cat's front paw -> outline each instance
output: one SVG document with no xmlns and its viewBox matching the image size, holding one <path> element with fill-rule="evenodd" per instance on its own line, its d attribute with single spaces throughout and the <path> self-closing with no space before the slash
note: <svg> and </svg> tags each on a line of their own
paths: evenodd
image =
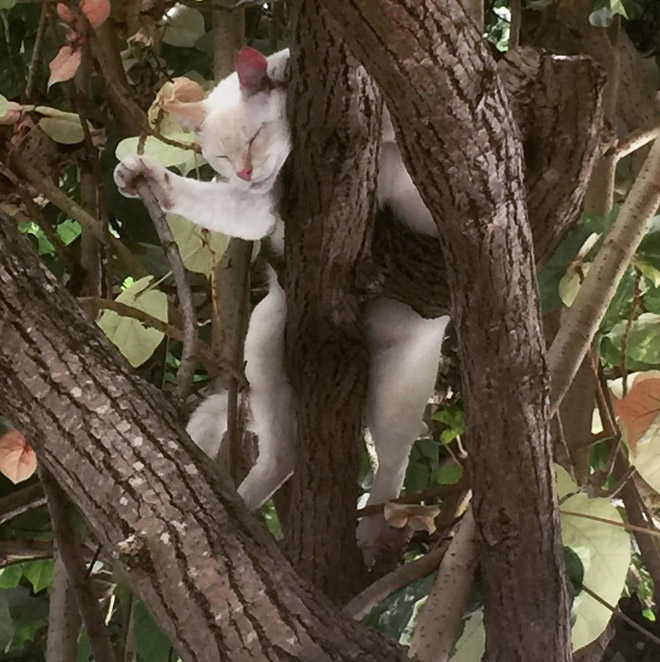
<svg viewBox="0 0 660 662">
<path fill-rule="evenodd" d="M 134 198 L 139 197 L 138 186 L 140 182 L 146 182 L 158 201 L 162 209 L 169 209 L 172 205 L 170 191 L 169 173 L 162 165 L 150 158 L 137 155 L 131 155 L 124 158 L 116 167 L 114 171 L 114 179 L 118 189 L 125 197 Z"/>
</svg>

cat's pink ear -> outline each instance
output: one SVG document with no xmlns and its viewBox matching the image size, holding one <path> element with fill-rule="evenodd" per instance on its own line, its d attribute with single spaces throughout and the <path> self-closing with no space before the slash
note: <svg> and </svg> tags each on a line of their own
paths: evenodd
<svg viewBox="0 0 660 662">
<path fill-rule="evenodd" d="M 267 68 L 268 63 L 266 57 L 256 49 L 249 47 L 244 47 L 239 50 L 236 59 L 236 71 L 239 79 L 241 91 L 248 96 L 259 92 L 268 89 L 269 83 Z"/>
</svg>

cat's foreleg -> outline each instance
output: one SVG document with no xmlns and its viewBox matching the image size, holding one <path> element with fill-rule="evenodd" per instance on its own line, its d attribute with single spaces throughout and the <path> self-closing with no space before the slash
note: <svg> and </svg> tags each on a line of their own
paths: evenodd
<svg viewBox="0 0 660 662">
<path fill-rule="evenodd" d="M 238 190 L 224 182 L 205 182 L 179 176 L 149 157 L 135 155 L 126 157 L 115 167 L 114 178 L 119 191 L 126 197 L 138 197 L 137 187 L 139 180 L 146 180 L 160 207 L 163 211 L 180 215 L 210 230 L 249 240 L 261 239 L 271 231 L 278 218 L 274 206 L 274 199 L 271 192 L 254 193 L 249 190 Z"/>
<path fill-rule="evenodd" d="M 448 321 L 447 317 L 430 320 L 423 319 L 408 306 L 391 300 L 383 299 L 370 303 L 366 315 L 367 334 L 370 350 L 370 367 L 367 397 L 366 424 L 372 435 L 378 460 L 368 504 L 387 502 L 398 497 L 404 481 L 410 450 L 421 429 L 424 408 L 433 390 L 444 332 Z M 387 528 L 383 516 L 373 516 L 362 519 L 358 527 L 358 544 L 367 552 L 383 543 L 382 536 Z"/>
</svg>

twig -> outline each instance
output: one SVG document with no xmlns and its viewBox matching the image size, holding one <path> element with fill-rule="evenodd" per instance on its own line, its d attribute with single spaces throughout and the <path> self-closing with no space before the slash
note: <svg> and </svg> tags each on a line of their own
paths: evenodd
<svg viewBox="0 0 660 662">
<path fill-rule="evenodd" d="M 521 0 L 511 0 L 510 5 L 510 28 L 508 49 L 511 50 L 519 46 L 520 40 L 520 33 L 522 18 L 522 11 Z"/>
<path fill-rule="evenodd" d="M 39 471 L 41 480 L 48 502 L 55 541 L 61 553 L 71 587 L 89 639 L 95 662 L 116 662 L 109 634 L 104 622 L 103 615 L 86 575 L 87 570 L 80 541 L 66 510 L 67 498 L 54 478 L 44 466 L 40 464 Z"/>
<path fill-rule="evenodd" d="M 83 227 L 87 229 L 102 243 L 111 247 L 117 254 L 128 271 L 137 278 L 147 275 L 147 270 L 129 250 L 125 245 L 111 234 L 106 232 L 104 224 L 90 214 L 82 207 L 65 194 L 47 177 L 23 159 L 15 160 L 18 169 L 26 178 L 32 186 L 73 219 L 78 221 Z"/>
<path fill-rule="evenodd" d="M 100 309 L 111 310 L 122 316 L 137 320 L 146 326 L 158 330 L 171 338 L 180 342 L 184 342 L 184 332 L 177 327 L 152 316 L 141 310 L 117 301 L 95 297 L 80 297 L 76 300 L 92 316 L 96 316 Z M 195 351 L 195 356 L 206 365 L 216 366 L 217 362 L 207 345 L 198 341 Z"/>
<path fill-rule="evenodd" d="M 165 214 L 161 210 L 156 198 L 147 181 L 143 180 L 136 183 L 136 189 L 148 211 L 167 257 L 175 282 L 184 325 L 183 336 L 183 346 L 180 366 L 177 373 L 174 396 L 182 405 L 191 389 L 195 366 L 195 352 L 197 341 L 197 333 L 195 312 L 192 302 L 192 293 L 188 282 L 186 278 L 185 267 Z"/>
<path fill-rule="evenodd" d="M 46 654 L 46 662 L 69 662 L 76 659 L 78 638 L 81 624 L 81 619 L 75 601 L 62 556 L 55 547 L 54 554 L 54 571 L 53 582 L 49 598 L 48 627 Z"/>
<path fill-rule="evenodd" d="M 35 560 L 51 558 L 53 554 L 53 550 L 52 543 L 39 541 L 0 541 L 0 568 L 27 560 Z"/>
<path fill-rule="evenodd" d="M 617 144 L 612 148 L 617 160 L 619 160 L 638 150 L 654 140 L 660 135 L 660 125 L 649 128 L 644 128 L 638 129 L 632 132 L 627 136 L 619 140 Z"/>
<path fill-rule="evenodd" d="M 653 536 L 660 537 L 660 531 L 650 529 L 645 527 L 617 521 L 593 515 L 560 509 L 561 514 L 575 517 L 597 521 L 628 530 L 647 534 Z"/>
<path fill-rule="evenodd" d="M 416 657 L 423 662 L 446 662 L 454 644 L 456 631 L 461 619 L 473 582 L 474 572 L 477 565 L 478 534 L 471 510 L 468 510 L 460 524 L 437 574 L 434 584 L 419 617 L 410 645 L 409 652 L 411 657 Z"/>
<path fill-rule="evenodd" d="M 41 14 L 29 67 L 27 81 L 25 91 L 25 99 L 27 103 L 31 101 L 36 83 L 36 78 L 42 56 L 42 48 L 43 48 L 48 9 L 47 3 L 43 3 L 41 9 Z"/>
<path fill-rule="evenodd" d="M 584 592 L 613 613 L 614 615 L 623 620 L 629 625 L 635 629 L 648 639 L 660 647 L 660 638 L 650 632 L 636 622 L 625 614 L 616 606 L 610 604 L 583 584 L 581 587 Z"/>
<path fill-rule="evenodd" d="M 631 309 L 621 341 L 621 353 L 622 393 L 625 398 L 628 391 L 628 378 L 627 361 L 626 357 L 628 340 L 637 309 L 641 303 L 640 281 L 642 276 L 641 272 L 637 271 L 634 286 L 634 294 Z"/>
<path fill-rule="evenodd" d="M 405 504 L 414 504 L 428 499 L 439 498 L 443 498 L 465 490 L 469 487 L 469 482 L 466 476 L 463 476 L 457 483 L 449 485 L 442 485 L 435 487 L 428 488 L 419 492 L 403 496 L 393 500 L 392 503 Z M 378 504 L 372 504 L 359 509 L 356 513 L 356 517 L 363 517 L 381 512 L 385 504 L 382 503 Z"/>
<path fill-rule="evenodd" d="M 342 610 L 356 620 L 361 620 L 380 602 L 394 592 L 406 586 L 412 582 L 433 572 L 440 564 L 450 544 L 450 540 L 444 540 L 441 544 L 420 558 L 397 568 L 393 571 L 374 582 L 351 600 Z"/>
<path fill-rule="evenodd" d="M 27 510 L 46 504 L 46 498 L 39 483 L 34 484 L 11 493 L 4 497 L 0 498 L 0 525 Z"/>
<path fill-rule="evenodd" d="M 601 320 L 626 268 L 645 234 L 650 221 L 660 205 L 660 187 L 656 184 L 660 178 L 660 137 L 655 142 L 620 211 L 617 219 L 592 265 L 572 306 L 566 311 L 559 330 L 548 353 L 547 357 L 552 383 L 550 406 L 551 414 L 555 414 L 592 342 Z"/>
<path fill-rule="evenodd" d="M 201 146 L 197 143 L 185 143 L 172 139 L 149 127 L 144 129 L 143 134 L 157 138 L 160 141 L 164 143 L 181 149 L 190 150 L 201 154 Z"/>
</svg>

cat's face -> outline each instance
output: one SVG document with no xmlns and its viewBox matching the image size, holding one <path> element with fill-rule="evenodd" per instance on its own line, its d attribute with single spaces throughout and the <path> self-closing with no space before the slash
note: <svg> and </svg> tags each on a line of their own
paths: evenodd
<svg viewBox="0 0 660 662">
<path fill-rule="evenodd" d="M 240 190 L 267 191 L 271 189 L 290 151 L 289 129 L 286 112 L 286 91 L 284 85 L 287 77 L 288 51 L 282 51 L 267 58 L 253 48 L 242 48 L 237 55 L 236 72 L 223 80 L 204 101 L 179 104 L 176 113 L 182 123 L 198 133 L 204 157 L 223 178 Z"/>
<path fill-rule="evenodd" d="M 231 184 L 243 190 L 269 190 L 273 185 L 288 155 L 290 148 L 288 126 L 285 115 L 286 100 L 283 90 L 271 89 L 249 96 L 242 93 L 231 103 L 216 107 L 210 106 L 200 132 L 200 141 L 204 156 L 216 171 Z"/>
</svg>

